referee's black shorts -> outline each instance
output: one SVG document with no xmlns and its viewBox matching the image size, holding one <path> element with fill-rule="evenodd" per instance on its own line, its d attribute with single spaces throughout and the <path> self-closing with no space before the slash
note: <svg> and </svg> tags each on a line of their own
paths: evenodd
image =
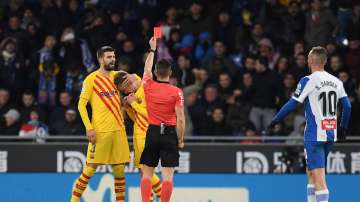
<svg viewBox="0 0 360 202">
<path fill-rule="evenodd" d="M 160 134 L 160 126 L 153 125 L 149 125 L 147 132 L 145 146 L 144 150 L 141 157 L 140 163 L 146 165 L 150 167 L 157 167 L 160 158 L 161 160 L 161 167 L 177 167 L 179 164 L 179 156 L 178 139 L 175 126 L 165 126 L 164 134 Z"/>
</svg>

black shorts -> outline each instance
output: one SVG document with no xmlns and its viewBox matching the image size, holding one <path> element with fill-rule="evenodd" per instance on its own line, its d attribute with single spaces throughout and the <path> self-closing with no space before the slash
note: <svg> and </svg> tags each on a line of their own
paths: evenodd
<svg viewBox="0 0 360 202">
<path fill-rule="evenodd" d="M 160 134 L 160 126 L 153 125 L 149 125 L 147 132 L 145 146 L 144 150 L 141 157 L 140 163 L 146 165 L 150 167 L 157 167 L 160 158 L 161 160 L 161 167 L 177 167 L 179 164 L 179 156 L 178 139 L 175 126 L 165 126 L 164 134 Z"/>
</svg>

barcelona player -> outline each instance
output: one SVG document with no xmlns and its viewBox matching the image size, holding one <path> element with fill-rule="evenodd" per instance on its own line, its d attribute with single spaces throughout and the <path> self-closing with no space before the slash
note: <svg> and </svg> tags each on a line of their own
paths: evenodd
<svg viewBox="0 0 360 202">
<path fill-rule="evenodd" d="M 113 82 L 114 75 L 118 72 L 113 71 L 115 64 L 115 50 L 108 46 L 103 46 L 97 52 L 97 58 L 100 65 L 100 68 L 87 76 L 84 81 L 78 104 L 79 111 L 83 122 L 86 128 L 86 132 L 89 142 L 87 153 L 87 163 L 82 173 L 76 182 L 72 192 L 71 202 L 78 202 L 82 194 L 86 188 L 89 181 L 94 174 L 98 165 L 102 165 L 107 164 L 112 166 L 113 174 L 115 178 L 115 193 L 117 202 L 124 202 L 125 192 L 124 164 L 130 161 L 130 153 L 123 118 L 121 111 L 121 103 L 118 91 Z M 90 121 L 86 107 L 89 102 L 92 109 L 92 120 Z"/>
<path fill-rule="evenodd" d="M 148 115 L 146 105 L 144 89 L 143 84 L 140 77 L 135 74 L 128 74 L 125 72 L 118 72 L 114 78 L 114 82 L 118 88 L 119 91 L 125 94 L 129 94 L 124 99 L 124 104 L 126 108 L 127 113 L 134 123 L 133 130 L 133 136 L 134 158 L 134 163 L 135 167 L 140 169 L 140 173 L 141 171 L 140 158 L 145 146 L 146 133 L 148 126 Z M 152 184 L 152 190 L 156 195 L 159 200 L 161 196 L 161 182 L 158 176 L 154 174 L 151 180 Z M 150 200 L 153 201 L 153 198 Z"/>
</svg>

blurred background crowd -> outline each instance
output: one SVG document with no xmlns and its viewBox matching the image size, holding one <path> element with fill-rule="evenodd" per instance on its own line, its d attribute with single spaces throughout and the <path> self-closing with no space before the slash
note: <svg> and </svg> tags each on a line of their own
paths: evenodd
<svg viewBox="0 0 360 202">
<path fill-rule="evenodd" d="M 307 53 L 311 47 L 319 45 L 326 47 L 329 55 L 326 70 L 343 81 L 347 93 L 351 99 L 353 109 L 348 133 L 360 136 L 360 0 L 141 0 L 1 0 L 0 7 L 0 135 L 84 135 L 85 131 L 78 114 L 76 103 L 85 77 L 97 68 L 95 50 L 104 45 L 110 45 L 116 49 L 117 61 L 116 68 L 141 75 L 148 48 L 148 40 L 153 34 L 153 26 L 161 26 L 163 38 L 158 45 L 157 58 L 170 60 L 173 65 L 173 74 L 170 82 L 184 89 L 187 121 L 186 135 L 203 136 L 261 136 L 276 112 L 292 95 L 300 78 L 309 74 L 307 63 Z M 265 135 L 301 137 L 305 126 L 304 111 L 300 109 L 276 127 L 272 133 Z M 247 145 L 258 141 L 241 141 Z"/>
</svg>

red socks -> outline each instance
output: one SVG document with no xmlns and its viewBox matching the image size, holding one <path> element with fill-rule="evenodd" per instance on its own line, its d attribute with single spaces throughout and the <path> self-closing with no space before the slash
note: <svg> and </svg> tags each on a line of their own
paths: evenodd
<svg viewBox="0 0 360 202">
<path fill-rule="evenodd" d="M 141 188 L 142 202 L 150 202 L 151 195 L 152 191 L 152 184 L 150 179 L 142 179 L 141 182 Z"/>
<path fill-rule="evenodd" d="M 161 198 L 161 202 L 170 202 L 171 194 L 172 196 L 173 187 L 173 183 L 170 181 L 164 181 L 162 184 Z"/>
</svg>

